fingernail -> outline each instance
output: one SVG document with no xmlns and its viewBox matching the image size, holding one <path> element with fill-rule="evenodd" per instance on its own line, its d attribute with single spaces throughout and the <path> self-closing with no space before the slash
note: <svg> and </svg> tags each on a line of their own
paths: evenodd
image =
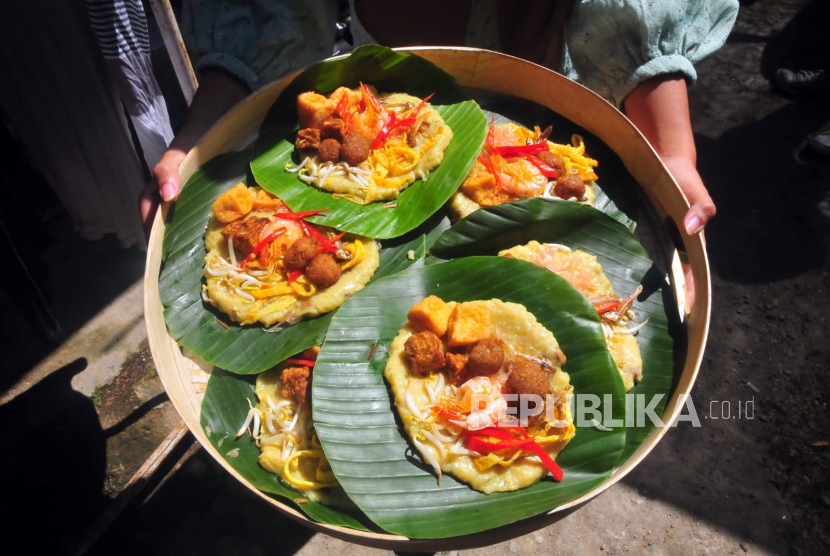
<svg viewBox="0 0 830 556">
<path fill-rule="evenodd" d="M 693 235 L 697 234 L 702 231 L 704 227 L 698 217 L 694 215 L 687 219 L 685 225 L 685 229 L 688 235 Z"/>
<path fill-rule="evenodd" d="M 175 185 L 171 182 L 167 182 L 162 186 L 161 191 L 161 196 L 164 201 L 171 201 L 175 197 L 176 193 L 176 189 Z"/>
</svg>

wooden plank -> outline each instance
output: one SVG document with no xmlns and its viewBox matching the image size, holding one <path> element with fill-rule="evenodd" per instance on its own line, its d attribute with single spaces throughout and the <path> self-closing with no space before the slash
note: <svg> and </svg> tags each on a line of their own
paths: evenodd
<svg viewBox="0 0 830 556">
<path fill-rule="evenodd" d="M 144 463 L 116 497 L 104 513 L 98 518 L 89 531 L 77 554 L 81 556 L 86 553 L 117 518 L 139 494 L 152 478 L 154 474 L 175 449 L 188 433 L 188 429 L 182 421 L 173 429 Z"/>
</svg>

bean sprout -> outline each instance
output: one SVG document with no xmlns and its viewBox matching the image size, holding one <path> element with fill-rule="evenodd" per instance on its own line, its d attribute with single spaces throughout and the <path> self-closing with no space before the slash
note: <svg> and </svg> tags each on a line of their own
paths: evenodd
<svg viewBox="0 0 830 556">
<path fill-rule="evenodd" d="M 254 302 L 255 298 L 246 292 L 245 292 L 238 287 L 233 290 L 236 294 L 250 302 Z"/>
<path fill-rule="evenodd" d="M 647 317 L 646 320 L 636 326 L 629 328 L 625 328 L 625 327 L 614 330 L 614 333 L 627 335 L 636 333 L 644 327 L 648 321 Z"/>
<path fill-rule="evenodd" d="M 434 457 L 430 450 L 428 450 L 426 446 L 417 440 L 413 438 L 413 442 L 418 449 L 430 465 L 434 468 L 438 475 L 440 486 L 440 480 L 442 476 L 442 472 L 440 466 Z"/>
<path fill-rule="evenodd" d="M 285 169 L 285 171 L 292 173 L 297 173 L 301 171 L 309 162 L 311 160 L 310 157 L 306 157 L 299 165 L 293 168 L 289 168 L 287 163 Z"/>
<path fill-rule="evenodd" d="M 236 258 L 233 244 L 233 240 L 234 234 L 230 234 L 228 238 L 228 246 L 229 254 L 231 261 L 233 267 L 238 267 L 237 259 Z"/>
<path fill-rule="evenodd" d="M 425 383 L 425 386 L 429 395 L 429 396 L 431 403 L 435 404 L 438 402 L 438 398 L 435 391 L 432 386 L 428 383 Z"/>
<path fill-rule="evenodd" d="M 551 247 L 556 249 L 567 253 L 571 253 L 572 249 L 566 246 L 561 244 L 551 243 L 546 243 L 545 246 Z"/>
<path fill-rule="evenodd" d="M 445 448 L 441 440 L 436 437 L 432 432 L 423 429 L 422 433 L 427 439 L 431 441 L 434 446 L 438 449 L 439 454 L 442 461 L 446 458 L 444 454 Z"/>
<path fill-rule="evenodd" d="M 295 414 L 293 419 L 288 427 L 289 432 L 290 431 L 294 430 L 295 427 L 299 419 L 300 414 L 302 409 L 298 406 Z"/>
<path fill-rule="evenodd" d="M 411 395 L 411 391 L 407 390 L 405 398 L 406 398 L 406 402 L 407 406 L 410 411 L 416 418 L 420 420 L 423 418 L 421 412 L 417 408 L 414 403 Z"/>
</svg>

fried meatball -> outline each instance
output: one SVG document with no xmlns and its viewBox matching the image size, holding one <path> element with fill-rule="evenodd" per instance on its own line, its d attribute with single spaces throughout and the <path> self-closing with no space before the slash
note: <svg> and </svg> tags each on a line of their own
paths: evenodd
<svg viewBox="0 0 830 556">
<path fill-rule="evenodd" d="M 505 386 L 508 392 L 520 395 L 531 394 L 541 397 L 544 404 L 546 395 L 552 392 L 547 372 L 554 372 L 555 368 L 545 360 L 531 358 L 521 355 L 516 355 L 509 364 L 510 373 Z M 545 416 L 544 406 L 542 412 L 528 417 L 528 426 L 534 426 Z M 520 408 L 520 400 L 509 402 L 509 406 Z"/>
<path fill-rule="evenodd" d="M 418 334 L 414 334 L 406 340 L 404 348 L 404 353 L 410 364 L 410 368 L 413 373 L 423 375 L 427 375 L 444 367 L 445 363 L 443 345 L 439 337 L 429 331 L 425 331 Z"/>
<path fill-rule="evenodd" d="M 290 270 L 300 270 L 306 267 L 318 253 L 316 240 L 306 237 L 301 237 L 288 248 L 284 256 L 283 260 L 284 266 Z"/>
<path fill-rule="evenodd" d="M 458 353 L 446 352 L 445 357 L 445 365 L 449 375 L 450 383 L 455 386 L 459 386 L 465 382 L 466 382 L 468 374 L 467 366 L 468 358 L 466 355 Z"/>
<path fill-rule="evenodd" d="M 585 191 L 585 186 L 583 180 L 577 176 L 565 176 L 558 179 L 554 188 L 554 194 L 560 198 L 566 200 L 574 197 L 578 200 L 584 199 Z"/>
<path fill-rule="evenodd" d="M 319 288 L 326 288 L 336 283 L 339 279 L 341 275 L 341 270 L 334 256 L 329 253 L 317 253 L 311 260 L 305 268 L 306 275 L 309 281 Z"/>
<path fill-rule="evenodd" d="M 332 118 L 323 123 L 321 130 L 321 137 L 324 139 L 332 138 L 338 141 L 338 143 L 342 142 L 345 130 L 345 122 L 339 118 Z"/>
<path fill-rule="evenodd" d="M 313 128 L 306 128 L 299 131 L 297 136 L 296 145 L 297 149 L 303 150 L 306 149 L 318 149 L 320 145 L 320 139 L 321 137 L 320 130 Z"/>
<path fill-rule="evenodd" d="M 345 135 L 343 142 L 341 146 L 340 155 L 341 159 L 351 166 L 357 166 L 368 158 L 371 152 L 371 146 L 374 141 L 373 136 L 365 134 L 355 133 L 350 132 Z"/>
<path fill-rule="evenodd" d="M 468 363 L 470 376 L 489 376 L 497 373 L 500 369 L 504 360 L 504 342 L 497 338 L 487 338 L 478 342 L 472 350 L 469 357 Z"/>
<path fill-rule="evenodd" d="M 538 155 L 541 160 L 550 166 L 556 171 L 559 176 L 563 176 L 565 172 L 565 160 L 560 156 L 552 152 L 548 151 L 544 151 Z"/>
<path fill-rule="evenodd" d="M 340 151 L 341 147 L 339 142 L 335 139 L 329 138 L 324 140 L 320 143 L 319 150 L 320 158 L 325 162 L 329 162 L 336 163 L 339 159 Z"/>
<path fill-rule="evenodd" d="M 311 369 L 305 365 L 301 367 L 288 367 L 283 370 L 281 376 L 282 385 L 281 395 L 286 398 L 297 400 L 303 406 L 307 408 L 311 406 Z"/>
</svg>

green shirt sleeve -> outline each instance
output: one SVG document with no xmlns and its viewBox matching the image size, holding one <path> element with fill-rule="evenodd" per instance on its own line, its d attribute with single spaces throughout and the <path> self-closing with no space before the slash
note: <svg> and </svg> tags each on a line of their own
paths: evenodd
<svg viewBox="0 0 830 556">
<path fill-rule="evenodd" d="M 652 77 L 674 73 L 682 75 L 692 83 L 697 76 L 694 65 L 715 51 L 723 45 L 737 17 L 738 0 L 584 0 L 575 2 L 566 23 L 561 71 L 564 75 L 586 86 L 619 108 L 626 96 L 640 83 Z"/>
<path fill-rule="evenodd" d="M 312 2 L 305 0 L 184 0 L 182 16 L 182 33 L 196 71 L 212 67 L 223 69 L 244 82 L 253 91 L 289 72 L 330 56 L 333 52 L 337 6 L 337 0 L 317 0 Z"/>
</svg>

